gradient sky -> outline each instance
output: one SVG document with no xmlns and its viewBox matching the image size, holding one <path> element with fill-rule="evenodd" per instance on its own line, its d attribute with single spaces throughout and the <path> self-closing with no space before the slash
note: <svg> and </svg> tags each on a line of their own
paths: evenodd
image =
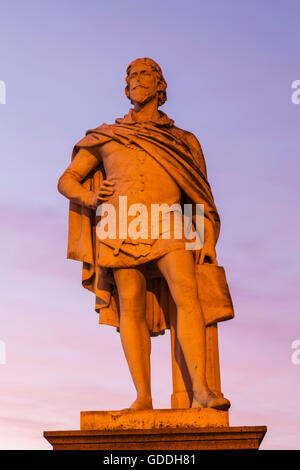
<svg viewBox="0 0 300 470">
<path fill-rule="evenodd" d="M 221 217 L 221 234 L 217 247 L 219 264 L 225 266 L 236 311 L 235 320 L 220 325 L 219 334 L 223 393 L 231 400 L 230 425 L 268 425 L 268 431 L 261 449 L 300 449 L 300 366 L 291 363 L 292 342 L 300 337 L 299 295 L 300 273 L 299 238 L 299 136 L 300 106 L 291 103 L 291 82 L 300 78 L 300 2 L 295 0 L 190 0 L 184 1 L 88 0 L 10 1 L 0 6 L 0 77 L 7 85 L 7 105 L 0 105 L 1 199 L 1 284 L 0 339 L 6 343 L 7 363 L 0 366 L 0 449 L 50 449 L 42 434 L 44 430 L 79 429 L 79 410 L 121 409 L 134 400 L 134 391 L 122 352 L 119 337 L 112 327 L 98 325 L 93 296 L 80 285 L 81 264 L 66 259 L 67 223 L 67 202 L 56 190 L 57 179 L 68 164 L 72 147 L 87 130 L 126 114 L 130 104 L 124 94 L 126 65 L 136 57 L 150 56 L 161 65 L 168 84 L 168 100 L 162 109 L 181 127 L 194 133 L 200 141 L 206 157 L 209 178 Z M 153 340 L 152 373 L 154 405 L 161 408 L 170 407 L 171 382 L 169 333 Z"/>
</svg>

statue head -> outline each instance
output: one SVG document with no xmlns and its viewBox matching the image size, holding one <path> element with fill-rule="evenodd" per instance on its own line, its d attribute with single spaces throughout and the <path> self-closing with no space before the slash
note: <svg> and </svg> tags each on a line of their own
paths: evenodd
<svg viewBox="0 0 300 470">
<path fill-rule="evenodd" d="M 127 85 L 125 89 L 126 96 L 130 99 L 131 103 L 137 102 L 141 104 L 148 101 L 157 95 L 158 99 L 158 107 L 164 104 L 167 98 L 166 92 L 167 84 L 163 76 L 160 66 L 153 60 L 149 58 L 138 58 L 129 64 L 127 68 L 127 74 L 126 79 Z"/>
</svg>

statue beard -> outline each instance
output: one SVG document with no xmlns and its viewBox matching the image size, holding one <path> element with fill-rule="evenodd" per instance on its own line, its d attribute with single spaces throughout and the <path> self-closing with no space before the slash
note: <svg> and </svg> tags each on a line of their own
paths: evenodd
<svg viewBox="0 0 300 470">
<path fill-rule="evenodd" d="M 157 91 L 153 92 L 152 90 L 152 92 L 146 88 L 139 87 L 134 90 L 130 93 L 130 99 L 132 104 L 136 103 L 140 105 L 144 105 L 145 104 L 151 100 L 157 95 Z"/>
</svg>

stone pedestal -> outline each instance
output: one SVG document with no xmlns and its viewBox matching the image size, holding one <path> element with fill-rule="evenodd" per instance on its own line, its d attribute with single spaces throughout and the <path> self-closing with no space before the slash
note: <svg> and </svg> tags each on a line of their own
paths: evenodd
<svg viewBox="0 0 300 470">
<path fill-rule="evenodd" d="M 184 429 L 204 427 L 210 427 L 229 426 L 228 417 L 228 411 L 220 411 L 209 408 L 200 410 L 192 409 L 180 409 L 174 410 L 170 409 L 148 410 L 138 411 L 134 410 L 118 411 L 83 411 L 80 415 L 80 430 L 85 431 L 93 431 L 98 430 L 107 431 L 130 430 L 150 430 L 173 429 Z"/>
<path fill-rule="evenodd" d="M 266 426 L 230 427 L 228 423 L 228 412 L 209 409 L 176 409 L 178 410 L 116 411 L 89 411 L 81 412 L 81 422 L 79 431 L 49 431 L 44 433 L 44 437 L 49 441 L 55 450 L 151 450 L 217 450 L 240 449 L 258 449 L 266 431 Z"/>
</svg>

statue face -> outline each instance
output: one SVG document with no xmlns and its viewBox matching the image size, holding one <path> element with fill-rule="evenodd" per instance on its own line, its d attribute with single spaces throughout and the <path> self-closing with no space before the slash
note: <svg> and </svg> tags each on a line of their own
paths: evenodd
<svg viewBox="0 0 300 470">
<path fill-rule="evenodd" d="M 132 102 L 142 104 L 148 101 L 158 95 L 158 81 L 156 73 L 152 70 L 151 66 L 147 65 L 142 62 L 135 65 L 131 70 L 129 76 L 129 96 Z"/>
</svg>

